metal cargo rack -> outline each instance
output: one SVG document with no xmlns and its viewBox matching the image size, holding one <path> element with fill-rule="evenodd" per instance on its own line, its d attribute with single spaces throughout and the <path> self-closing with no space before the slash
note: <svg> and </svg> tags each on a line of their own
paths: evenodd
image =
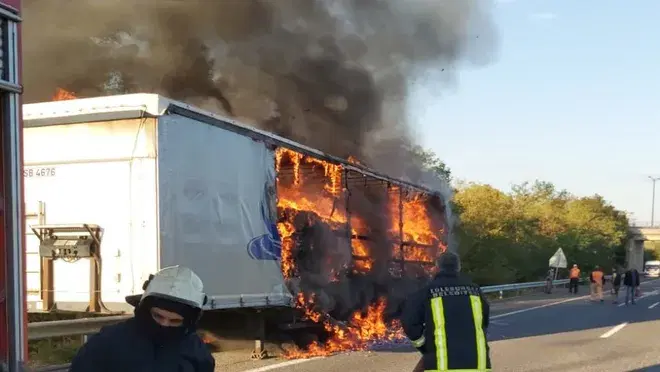
<svg viewBox="0 0 660 372">
<path fill-rule="evenodd" d="M 374 241 L 368 231 L 357 231 L 353 234 L 355 208 L 351 207 L 358 192 L 375 205 L 383 206 L 383 212 L 388 213 L 387 207 L 391 202 L 391 198 L 395 197 L 398 201 L 398 214 L 395 218 L 399 229 L 395 234 L 389 229 L 383 232 L 387 237 L 387 243 L 393 247 L 390 261 L 390 271 L 393 276 L 402 276 L 408 267 L 424 267 L 428 270 L 435 265 L 433 261 L 412 260 L 408 259 L 408 249 L 414 247 L 418 249 L 438 250 L 444 236 L 438 237 L 438 245 L 424 244 L 405 239 L 404 222 L 404 202 L 415 196 L 421 196 L 425 198 L 428 209 L 436 209 L 439 217 L 444 217 L 444 206 L 439 196 L 424 189 L 384 177 L 376 177 L 371 173 L 347 164 L 331 161 L 302 153 L 297 153 L 300 157 L 297 165 L 285 156 L 281 159 L 281 163 L 276 165 L 278 169 L 277 177 L 279 182 L 292 185 L 297 176 L 301 178 L 302 187 L 320 193 L 326 193 L 326 198 L 332 198 L 333 204 L 330 215 L 319 216 L 328 220 L 334 212 L 341 209 L 347 220 L 344 224 L 328 223 L 333 225 L 335 233 L 349 241 L 358 240 L 368 242 Z M 308 157 L 323 161 L 338 167 L 341 177 L 341 189 L 333 193 L 327 191 L 328 176 L 317 162 L 306 161 Z M 432 226 L 439 231 L 445 230 L 444 218 L 437 218 L 437 226 Z M 353 261 L 363 261 L 370 258 L 353 254 Z M 286 210 L 279 214 L 287 214 Z"/>
</svg>

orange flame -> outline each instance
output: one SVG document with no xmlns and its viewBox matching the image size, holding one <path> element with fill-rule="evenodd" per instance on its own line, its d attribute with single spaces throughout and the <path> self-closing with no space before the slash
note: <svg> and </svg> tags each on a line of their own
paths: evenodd
<svg viewBox="0 0 660 372">
<path fill-rule="evenodd" d="M 278 148 L 276 152 L 276 170 L 278 174 L 277 190 L 278 194 L 278 209 L 287 210 L 294 213 L 284 221 L 279 222 L 277 226 L 282 240 L 282 270 L 285 277 L 289 278 L 293 276 L 295 271 L 295 265 L 292 255 L 292 251 L 295 246 L 293 235 L 296 229 L 292 221 L 300 211 L 313 211 L 328 224 L 338 227 L 347 223 L 347 218 L 344 210 L 337 207 L 337 200 L 342 197 L 342 170 L 341 166 L 325 162 L 321 160 L 308 157 L 304 158 L 302 154 L 283 148 Z M 301 174 L 301 168 L 304 164 L 313 168 L 321 167 L 324 175 L 322 192 L 318 192 L 318 187 L 313 191 L 306 189 L 305 181 Z M 282 181 L 282 166 L 284 159 L 288 159 L 292 164 L 291 185 L 286 186 Z M 337 274 L 330 272 L 330 280 Z"/>
<path fill-rule="evenodd" d="M 364 312 L 356 311 L 346 324 L 336 324 L 328 320 L 324 320 L 323 315 L 310 309 L 314 302 L 314 297 L 306 298 L 301 293 L 297 298 L 297 305 L 303 309 L 307 318 L 317 323 L 323 323 L 324 328 L 332 336 L 323 343 L 314 342 L 309 345 L 306 350 L 290 349 L 285 352 L 284 357 L 288 359 L 297 359 L 331 355 L 338 352 L 366 350 L 370 342 L 379 341 L 390 341 L 404 338 L 405 336 L 398 321 L 387 323 L 384 316 L 386 301 L 382 298 L 372 305 Z"/>
<path fill-rule="evenodd" d="M 347 161 L 352 164 L 356 164 L 360 165 L 361 164 L 359 160 L 355 157 L 351 155 L 351 156 L 348 157 Z"/>
<path fill-rule="evenodd" d="M 370 250 L 370 243 L 360 234 L 367 234 L 368 226 L 359 216 L 351 214 L 350 219 L 342 203 L 346 194 L 343 176 L 343 167 L 317 159 L 283 148 L 277 148 L 276 153 L 278 208 L 280 215 L 277 227 L 282 240 L 282 271 L 285 278 L 296 277 L 296 264 L 293 254 L 297 224 L 304 222 L 297 218 L 303 211 L 314 212 L 306 218 L 319 218 L 334 229 L 350 226 L 351 231 L 352 271 L 366 273 L 372 270 L 374 263 Z M 327 355 L 341 351 L 365 349 L 371 340 L 390 340 L 404 337 L 398 322 L 385 322 L 386 299 L 380 299 L 363 312 L 355 312 L 346 324 L 340 324 L 315 310 L 315 297 L 298 293 L 296 299 L 296 307 L 302 310 L 307 319 L 322 324 L 329 335 L 329 339 L 323 343 L 314 342 L 305 350 L 287 351 L 286 358 L 296 358 Z M 405 261 L 433 262 L 436 256 L 444 250 L 439 233 L 434 230 L 426 205 L 427 200 L 420 195 L 405 198 L 400 209 L 400 192 L 396 189 L 390 192 L 389 212 L 392 223 L 390 230 L 393 247 L 393 258 Z M 331 282 L 340 280 L 342 271 L 347 270 L 346 263 L 333 266 L 330 258 L 327 279 Z M 348 162 L 359 164 L 356 159 L 351 157 Z"/>
<path fill-rule="evenodd" d="M 76 95 L 73 93 L 61 88 L 57 88 L 56 92 L 52 98 L 53 101 L 59 101 L 77 99 Z"/>
<path fill-rule="evenodd" d="M 406 261 L 424 262 L 431 263 L 435 261 L 439 254 L 446 250 L 446 245 L 442 242 L 441 237 L 442 231 L 437 231 L 433 229 L 430 217 L 426 209 L 426 201 L 424 196 L 420 194 L 414 195 L 408 198 L 404 198 L 401 209 L 399 202 L 401 198 L 399 189 L 398 188 L 389 193 L 390 202 L 389 207 L 390 219 L 392 223 L 390 227 L 390 233 L 394 236 L 398 236 L 402 233 L 403 242 L 398 242 L 402 245 L 395 245 L 392 252 L 394 257 Z M 430 274 L 433 269 L 432 267 L 428 267 L 426 272 Z"/>
</svg>

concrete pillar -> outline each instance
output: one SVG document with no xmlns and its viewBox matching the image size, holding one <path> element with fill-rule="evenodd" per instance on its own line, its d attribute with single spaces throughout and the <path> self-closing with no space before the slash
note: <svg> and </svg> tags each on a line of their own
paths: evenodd
<svg viewBox="0 0 660 372">
<path fill-rule="evenodd" d="M 644 255 L 644 240 L 640 240 L 639 237 L 634 237 L 628 240 L 626 250 L 626 268 L 630 269 L 634 268 L 641 272 L 643 271 Z"/>
</svg>

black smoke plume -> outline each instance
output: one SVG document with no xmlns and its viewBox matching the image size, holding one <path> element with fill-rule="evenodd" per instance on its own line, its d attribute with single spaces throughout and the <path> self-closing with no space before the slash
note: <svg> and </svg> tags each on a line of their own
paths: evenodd
<svg viewBox="0 0 660 372">
<path fill-rule="evenodd" d="M 355 156 L 395 176 L 403 176 L 405 166 L 391 162 L 401 158 L 400 150 L 412 144 L 407 125 L 406 98 L 417 77 L 430 70 L 441 71 L 449 82 L 460 61 L 486 63 L 492 50 L 493 32 L 489 16 L 489 4 L 477 0 L 63 0 L 24 0 L 24 77 L 26 102 L 49 101 L 57 87 L 64 88 L 82 97 L 129 92 L 154 92 L 228 114 L 340 157 Z"/>
</svg>

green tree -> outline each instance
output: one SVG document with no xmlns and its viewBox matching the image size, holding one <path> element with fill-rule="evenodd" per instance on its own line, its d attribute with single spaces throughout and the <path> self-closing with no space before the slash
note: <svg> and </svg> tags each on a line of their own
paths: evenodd
<svg viewBox="0 0 660 372">
<path fill-rule="evenodd" d="M 516 224 L 516 212 L 513 207 L 513 198 L 489 185 L 469 184 L 460 186 L 456 193 L 454 199 L 454 208 L 460 217 L 460 222 L 455 228 L 459 244 L 458 248 L 463 262 L 463 269 L 471 274 L 474 280 L 481 284 L 489 284 L 515 281 L 517 276 L 516 266 L 511 265 L 511 258 L 508 254 L 512 251 L 511 231 Z"/>
<path fill-rule="evenodd" d="M 460 223 L 458 227 L 459 251 L 464 258 L 466 270 L 481 284 L 539 280 L 546 274 L 548 258 L 559 248 L 563 248 L 569 261 L 577 263 L 587 272 L 597 264 L 607 269 L 616 263 L 622 264 L 625 259 L 624 247 L 627 237 L 628 221 L 624 213 L 617 210 L 600 196 L 576 197 L 564 190 L 557 190 L 553 183 L 537 181 L 514 186 L 511 192 L 505 193 L 488 185 L 468 184 L 458 188 L 454 199 L 455 209 L 460 215 Z"/>
<path fill-rule="evenodd" d="M 448 181 L 451 181 L 451 171 L 449 167 L 442 161 L 439 158 L 433 151 L 424 148 L 418 145 L 414 145 L 410 150 L 413 157 L 422 167 L 433 172 L 437 174 Z"/>
<path fill-rule="evenodd" d="M 654 241 L 645 241 L 644 244 L 644 261 L 659 260 L 660 258 L 660 242 Z"/>
</svg>

